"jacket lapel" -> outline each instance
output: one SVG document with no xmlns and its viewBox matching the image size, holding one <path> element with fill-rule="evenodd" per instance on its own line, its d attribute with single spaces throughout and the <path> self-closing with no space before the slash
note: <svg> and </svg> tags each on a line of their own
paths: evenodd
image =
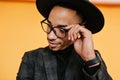
<svg viewBox="0 0 120 80">
<path fill-rule="evenodd" d="M 51 54 L 51 51 L 46 49 L 43 53 L 43 60 L 45 68 L 47 80 L 58 80 L 57 73 L 57 61 L 55 56 Z M 80 59 L 79 61 L 78 56 L 74 50 L 73 49 L 72 54 L 70 57 L 70 60 L 68 64 L 68 67 L 66 68 L 65 79 L 66 80 L 74 80 L 75 72 L 77 71 L 78 67 L 80 64 Z"/>
<path fill-rule="evenodd" d="M 58 80 L 57 73 L 57 64 L 56 57 L 50 53 L 49 49 L 48 51 L 45 51 L 45 53 L 43 55 L 44 64 L 46 72 L 47 80 Z"/>
</svg>

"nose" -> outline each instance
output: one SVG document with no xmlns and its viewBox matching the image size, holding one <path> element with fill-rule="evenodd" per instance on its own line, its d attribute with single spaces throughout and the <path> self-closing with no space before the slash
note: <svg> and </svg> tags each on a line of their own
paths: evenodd
<svg viewBox="0 0 120 80">
<path fill-rule="evenodd" d="M 57 37 L 54 32 L 55 31 L 52 31 L 48 34 L 47 35 L 48 39 L 51 40 L 55 40 Z"/>
</svg>

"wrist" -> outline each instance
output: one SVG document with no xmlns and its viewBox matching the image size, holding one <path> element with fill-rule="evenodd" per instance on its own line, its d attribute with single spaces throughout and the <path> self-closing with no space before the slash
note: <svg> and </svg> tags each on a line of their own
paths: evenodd
<svg viewBox="0 0 120 80">
<path fill-rule="evenodd" d="M 84 61 L 85 68 L 86 67 L 90 68 L 100 65 L 101 61 L 101 60 L 99 56 L 99 52 L 97 51 L 95 51 L 95 55 L 97 56 L 93 59 L 86 61 Z"/>
<path fill-rule="evenodd" d="M 96 56 L 96 55 L 94 50 L 89 50 L 91 51 L 84 51 L 83 55 L 81 55 L 82 59 L 85 61 L 89 61 L 97 57 Z"/>
</svg>

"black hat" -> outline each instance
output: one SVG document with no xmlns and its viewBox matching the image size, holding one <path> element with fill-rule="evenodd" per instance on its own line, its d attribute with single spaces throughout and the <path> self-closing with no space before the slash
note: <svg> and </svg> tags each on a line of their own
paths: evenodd
<svg viewBox="0 0 120 80">
<path fill-rule="evenodd" d="M 54 6 L 58 4 L 63 4 L 61 3 L 66 4 L 72 5 L 71 6 L 71 7 L 75 7 L 78 13 L 79 12 L 81 13 L 82 11 L 83 17 L 84 17 L 86 18 L 85 23 L 85 27 L 90 30 L 93 34 L 98 32 L 103 28 L 104 24 L 104 17 L 100 10 L 94 5 L 93 4 L 88 1 L 90 0 L 36 0 L 36 5 L 38 10 L 42 15 L 43 17 L 48 18 L 50 12 L 53 7 Z"/>
</svg>

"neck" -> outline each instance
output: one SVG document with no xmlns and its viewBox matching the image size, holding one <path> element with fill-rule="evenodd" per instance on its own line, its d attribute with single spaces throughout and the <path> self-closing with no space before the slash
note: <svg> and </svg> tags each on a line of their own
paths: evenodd
<svg viewBox="0 0 120 80">
<path fill-rule="evenodd" d="M 64 49 L 64 50 L 52 51 L 52 53 L 57 54 L 62 54 L 67 53 L 71 51 L 72 51 L 73 47 L 73 45 L 70 45 L 70 46 Z"/>
</svg>

